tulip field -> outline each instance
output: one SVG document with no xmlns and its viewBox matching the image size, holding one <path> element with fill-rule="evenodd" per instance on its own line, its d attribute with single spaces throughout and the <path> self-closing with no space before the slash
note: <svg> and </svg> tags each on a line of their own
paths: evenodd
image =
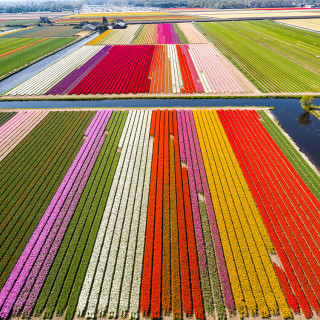
<svg viewBox="0 0 320 320">
<path fill-rule="evenodd" d="M 148 24 L 144 26 L 141 30 L 139 34 L 133 42 L 133 44 L 174 44 L 182 42 L 180 38 L 173 25 L 174 24 Z"/>
<path fill-rule="evenodd" d="M 276 20 L 276 22 L 292 26 L 305 29 L 312 30 L 320 32 L 320 18 L 316 18 L 312 19 L 308 18 L 310 19 L 290 19 L 290 21 L 284 20 Z"/>
<path fill-rule="evenodd" d="M 40 27 L 32 27 L 21 29 L 23 30 L 16 31 L 12 33 L 5 34 L 1 37 L 6 38 L 35 38 L 48 37 L 61 38 L 72 37 L 82 29 L 76 29 L 70 26 L 42 26 Z"/>
<path fill-rule="evenodd" d="M 277 23 L 269 20 L 263 21 L 255 21 L 199 23 L 201 30 L 214 42 L 216 47 L 232 61 L 262 92 L 320 92 L 320 77 L 319 46 L 320 34 L 310 31 L 300 29 Z"/>
<path fill-rule="evenodd" d="M 88 43 L 88 45 L 105 45 L 128 44 L 177 44 L 200 43 L 208 43 L 208 41 L 192 23 L 163 23 L 161 24 L 143 24 L 128 25 L 126 29 L 122 30 L 121 29 L 109 30 L 106 31 Z"/>
<path fill-rule="evenodd" d="M 84 46 L 39 73 L 25 82 L 9 91 L 5 95 L 46 95 L 113 94 L 140 94 L 197 93 L 250 93 L 259 91 L 211 44 L 207 44 L 129 45 L 105 45 L 99 44 Z"/>
<path fill-rule="evenodd" d="M 122 30 L 120 29 L 108 30 L 103 33 L 88 43 L 88 45 L 103 45 L 124 44 L 130 44 L 138 30 L 140 26 L 141 25 L 137 24 L 135 25 L 129 25 L 126 29 Z"/>
<path fill-rule="evenodd" d="M 261 93 L 301 93 L 305 92 L 317 94 L 320 90 L 319 35 L 313 32 L 292 27 L 271 21 L 228 21 L 224 22 L 131 24 L 124 29 L 116 29 L 108 30 L 98 35 L 85 45 L 4 94 L 9 96 L 76 95 L 110 95 L 114 94 L 165 95 L 185 94 L 194 95 L 198 94 L 209 95 L 257 95 Z M 70 38 L 19 38 L 19 32 L 7 35 L 12 38 L 0 37 L 0 67 L 3 58 L 3 72 L 7 73 L 15 65 L 30 59 L 33 48 L 46 48 L 51 41 L 70 42 Z M 55 26 L 41 31 L 35 27 L 20 31 L 28 35 L 45 35 L 47 31 L 58 34 L 66 34 L 72 31 L 71 27 Z"/>
<path fill-rule="evenodd" d="M 158 319 L 163 317 L 225 320 L 253 316 L 275 319 L 318 319 L 320 311 L 320 232 L 319 228 L 320 198 L 320 175 L 308 160 L 300 154 L 275 121 L 269 110 L 258 108 L 234 108 L 133 110 L 49 111 L 0 112 L 0 319 L 21 317 L 49 319 L 61 317 L 66 320 L 97 317 Z"/>
<path fill-rule="evenodd" d="M 23 68 L 37 61 L 43 57 L 61 49 L 77 41 L 77 37 L 74 36 L 80 31 L 69 26 L 42 26 L 40 27 L 31 27 L 20 29 L 7 33 L 1 34 L 0 37 L 0 79 L 18 71 Z"/>
<path fill-rule="evenodd" d="M 55 24 L 77 24 L 84 21 L 93 22 L 100 22 L 102 19 L 102 17 L 106 17 L 108 20 L 117 19 L 122 19 L 129 22 L 152 22 L 157 21 L 161 22 L 171 20 L 176 20 L 176 21 L 193 18 L 200 18 L 195 15 L 176 14 L 172 13 L 160 12 L 106 12 L 102 13 L 84 13 L 61 17 L 55 20 Z"/>
</svg>

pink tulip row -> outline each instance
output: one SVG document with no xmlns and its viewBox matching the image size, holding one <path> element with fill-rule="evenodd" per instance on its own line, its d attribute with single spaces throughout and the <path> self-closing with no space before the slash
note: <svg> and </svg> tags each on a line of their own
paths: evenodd
<svg viewBox="0 0 320 320">
<path fill-rule="evenodd" d="M 33 111 L 21 111 L 23 112 L 19 112 L 2 126 L 1 125 L 0 132 L 0 142 L 6 138 L 9 135 L 27 119 L 35 112 Z"/>
<path fill-rule="evenodd" d="M 49 111 L 42 111 L 40 112 L 21 112 L 22 116 L 27 115 L 27 116 L 19 118 L 4 129 L 3 135 L 0 140 L 0 162 L 21 142 L 40 122 L 45 118 Z M 8 122 L 16 117 L 16 115 L 8 121 Z M 19 115 L 20 113 L 16 114 Z"/>
<path fill-rule="evenodd" d="M 197 45 L 191 45 L 189 46 L 192 56 L 196 59 L 195 64 L 196 63 L 201 73 L 203 73 L 207 81 L 208 88 L 209 92 L 218 93 L 243 93 L 249 90 L 251 86 L 248 80 L 242 75 L 240 73 L 221 53 L 210 44 L 199 44 Z"/>
<path fill-rule="evenodd" d="M 200 177 L 197 170 L 193 166 L 194 164 L 191 157 L 191 151 L 190 144 L 192 143 L 189 139 L 188 135 L 187 130 L 186 116 L 184 111 L 177 110 L 177 114 L 178 130 L 181 162 L 182 161 L 186 162 L 188 169 L 188 173 L 190 193 L 191 200 L 195 234 L 196 239 L 198 256 L 199 266 L 202 281 L 209 282 L 209 276 L 207 260 L 204 238 L 202 227 L 200 212 L 198 203 L 198 199 L 196 185 L 196 180 L 201 183 Z M 197 174 L 197 179 L 194 178 Z"/>
<path fill-rule="evenodd" d="M 187 45 L 181 45 L 181 49 L 183 53 L 184 53 L 186 57 L 193 81 L 195 85 L 197 92 L 202 93 L 204 92 L 204 89 L 197 71 L 193 61 L 190 54 L 189 49 L 189 45 L 185 44 Z"/>
<path fill-rule="evenodd" d="M 54 259 L 63 237 L 94 164 L 100 150 L 105 139 L 104 131 L 113 111 L 98 111 L 92 122 L 88 135 L 47 209 L 5 284 L 0 293 L 0 318 L 7 318 L 11 313 L 18 314 L 24 305 L 23 312 L 24 315 L 29 316 L 33 308 L 44 281 Z"/>
</svg>

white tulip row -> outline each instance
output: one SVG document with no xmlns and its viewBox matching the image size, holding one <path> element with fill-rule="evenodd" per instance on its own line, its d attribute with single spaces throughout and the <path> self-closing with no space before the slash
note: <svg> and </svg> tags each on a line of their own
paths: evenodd
<svg viewBox="0 0 320 320">
<path fill-rule="evenodd" d="M 119 310 L 122 316 L 127 313 L 128 307 L 127 307 L 129 296 L 130 294 L 130 318 L 139 319 L 140 290 L 142 281 L 142 271 L 144 252 L 147 217 L 148 207 L 149 195 L 153 149 L 153 144 L 154 140 L 150 137 L 149 133 L 151 120 L 151 112 L 150 112 L 146 136 L 149 142 L 146 155 L 144 150 L 143 161 L 147 161 L 143 165 L 143 169 L 145 166 L 145 171 L 142 171 L 139 175 L 139 181 L 136 201 L 135 206 L 135 213 L 139 214 L 139 200 L 141 197 L 141 191 L 143 188 L 142 195 L 142 200 L 140 208 L 141 209 L 140 216 L 140 221 L 137 216 L 138 232 L 138 236 L 136 244 L 136 252 L 131 254 L 127 258 L 127 263 L 134 260 L 134 265 L 131 289 L 129 287 L 130 282 L 125 283 L 126 277 L 124 279 L 121 294 Z M 131 278 L 131 274 L 127 276 L 127 278 Z M 130 269 L 125 275 L 130 272 Z M 131 237 L 129 242 L 131 244 Z"/>
<path fill-rule="evenodd" d="M 96 277 L 95 281 L 99 281 L 102 285 L 98 307 L 98 314 L 103 317 L 107 311 L 107 307 L 110 295 L 110 290 L 112 283 L 115 262 L 116 262 L 117 251 L 121 235 L 124 218 L 124 214 L 126 213 L 127 199 L 129 192 L 137 149 L 137 143 L 139 138 L 141 127 L 141 111 L 138 111 L 135 116 L 134 126 L 130 136 L 129 144 L 126 147 L 127 155 L 125 158 L 122 170 L 122 174 L 120 177 L 120 182 L 115 200 L 113 204 L 109 221 L 107 232 L 107 236 L 105 237 L 103 250 L 110 254 L 108 258 L 105 262 L 100 259 L 99 262 L 105 270 L 104 278 Z M 86 317 L 90 316 L 88 311 Z M 90 300 L 88 310 L 91 305 Z"/>
<path fill-rule="evenodd" d="M 127 148 L 129 140 L 129 137 L 132 137 L 132 133 L 135 111 L 130 111 L 128 115 L 122 135 L 119 144 L 119 149 L 121 149 L 121 153 L 110 191 L 105 210 L 100 225 L 93 252 L 89 264 L 88 268 L 79 298 L 77 309 L 78 316 L 82 316 L 86 308 L 87 308 L 86 316 L 94 317 L 99 294 L 100 292 L 102 280 L 104 273 L 104 268 L 107 258 L 107 253 L 105 252 L 104 239 L 110 237 L 110 228 L 108 228 L 109 218 L 111 221 L 113 203 L 117 201 L 121 195 L 118 190 L 118 185 L 120 189 L 126 172 L 125 168 L 123 167 L 125 159 L 127 156 Z M 97 301 L 92 301 L 94 297 Z M 98 278 L 100 281 L 96 282 Z"/>
<path fill-rule="evenodd" d="M 179 61 L 177 53 L 176 45 L 172 44 L 168 46 L 168 57 L 170 60 L 171 65 L 172 85 L 172 92 L 175 93 L 180 93 L 183 86 L 183 82 L 180 67 Z"/>
<path fill-rule="evenodd" d="M 146 134 L 146 129 L 148 117 L 148 113 L 141 111 L 140 118 L 138 124 L 138 128 L 134 142 L 133 148 L 129 164 L 129 168 L 122 196 L 115 230 L 115 234 L 111 245 L 111 249 L 105 273 L 105 277 L 103 282 L 101 295 L 98 307 L 101 315 L 108 306 L 108 316 L 113 318 L 117 317 L 118 306 L 122 281 L 126 264 L 126 260 L 127 250 L 129 245 L 128 241 L 132 226 L 133 208 L 135 203 L 140 166 L 142 162 L 142 152 L 144 145 Z M 129 279 L 128 283 L 131 283 L 131 279 Z M 133 243 L 136 243 L 135 238 Z"/>
<path fill-rule="evenodd" d="M 135 24 L 137 25 L 128 25 L 126 29 L 123 30 L 119 29 L 115 29 L 111 31 L 108 35 L 103 41 L 99 41 L 99 44 L 109 45 L 120 44 L 130 44 L 136 33 L 139 30 L 140 24 Z"/>
<path fill-rule="evenodd" d="M 118 145 L 121 153 L 95 244 L 78 302 L 77 311 L 78 315 L 82 316 L 86 310 L 85 317 L 90 318 L 95 317 L 97 311 L 101 317 L 108 311 L 109 317 L 116 317 L 119 311 L 123 316 L 128 312 L 130 297 L 132 302 L 134 312 L 138 313 L 140 294 L 140 285 L 142 269 L 148 198 L 150 181 L 153 142 L 150 138 L 149 134 L 151 119 L 151 111 L 130 111 Z M 134 293 L 130 296 L 131 283 L 135 284 Z"/>
<path fill-rule="evenodd" d="M 178 26 L 180 29 L 185 35 L 189 43 L 191 44 L 208 43 L 208 41 L 206 37 L 191 23 L 178 23 Z"/>
<path fill-rule="evenodd" d="M 55 85 L 71 72 L 77 68 L 81 66 L 103 48 L 105 46 L 83 46 L 73 52 L 47 68 L 37 74 L 23 83 L 14 88 L 5 94 L 8 95 L 40 95 L 44 94 Z"/>
</svg>

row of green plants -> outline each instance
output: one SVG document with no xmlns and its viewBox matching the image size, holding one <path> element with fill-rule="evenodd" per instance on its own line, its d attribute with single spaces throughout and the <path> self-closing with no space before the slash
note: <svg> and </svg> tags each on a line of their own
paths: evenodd
<svg viewBox="0 0 320 320">
<path fill-rule="evenodd" d="M 117 166 L 120 154 L 117 150 L 118 145 L 127 116 L 127 112 L 114 112 L 107 126 L 106 130 L 108 134 L 100 152 L 96 162 L 77 207 L 55 260 L 38 300 L 33 314 L 38 317 L 45 310 L 44 315 L 47 319 L 52 318 L 54 314 L 61 316 L 66 308 L 65 319 L 73 319 L 82 285 L 90 259 L 96 237 L 109 193 L 115 170 Z"/>
<path fill-rule="evenodd" d="M 320 64 L 317 52 L 319 49 L 319 45 L 318 45 L 320 38 L 317 34 L 306 31 L 306 34 L 304 38 L 300 37 L 295 30 L 300 30 L 296 28 L 286 27 L 270 21 L 263 22 L 259 21 L 257 26 L 256 22 L 235 23 L 236 31 L 252 39 L 263 47 L 270 49 L 276 53 L 294 62 L 320 76 Z M 271 31 L 274 25 L 280 30 Z M 286 31 L 281 29 L 290 28 L 289 32 L 284 32 Z M 315 43 L 310 43 L 306 40 L 310 41 L 310 37 Z"/>
<path fill-rule="evenodd" d="M 16 113 L 17 112 L 1 112 L 0 115 L 0 126 L 1 126 L 11 119 Z"/>
<path fill-rule="evenodd" d="M 173 26 L 175 31 L 178 35 L 181 42 L 181 44 L 187 44 L 189 43 L 185 35 L 180 29 L 177 23 L 173 23 Z"/>
<path fill-rule="evenodd" d="M 247 21 L 241 24 L 242 26 L 246 26 L 255 31 L 269 37 L 285 43 L 302 50 L 305 52 L 314 53 L 312 54 L 318 55 L 319 51 L 319 34 L 311 31 L 304 30 L 297 28 L 280 24 L 270 20 L 265 20 L 261 21 Z M 236 24 L 239 26 L 239 23 Z"/>
<path fill-rule="evenodd" d="M 144 26 L 144 24 L 141 24 L 135 34 L 131 41 L 131 44 L 133 44 L 138 37 Z"/>
<path fill-rule="evenodd" d="M 75 38 L 51 38 L 31 46 L 22 50 L 0 58 L 0 78 L 17 69 L 21 68 L 26 65 L 31 63 L 36 60 L 73 42 Z"/>
<path fill-rule="evenodd" d="M 13 152 L 0 163 L 1 181 L 1 228 L 1 240 L 0 257 L 2 261 L 0 269 L 0 288 L 5 282 L 55 193 L 83 142 L 82 138 L 85 130 L 96 112 L 52 112 L 23 140 Z"/>
<path fill-rule="evenodd" d="M 310 166 L 294 146 L 284 135 L 280 128 L 269 118 L 264 111 L 258 111 L 259 115 L 263 119 L 262 123 L 268 132 L 291 163 L 297 171 L 314 194 L 317 199 L 320 200 L 320 178 Z"/>
<path fill-rule="evenodd" d="M 224 22 L 222 23 L 200 23 L 201 26 L 219 49 L 263 92 L 318 92 L 320 89 L 320 75 L 316 72 L 312 72 L 309 67 L 303 67 L 301 63 L 307 64 L 309 53 L 305 53 L 305 60 L 303 63 L 303 55 L 301 50 L 285 44 L 282 42 L 273 41 L 273 48 L 270 44 L 270 37 L 263 34 L 263 29 L 259 32 L 252 33 L 252 31 L 243 27 L 243 22 Z M 286 46 L 291 52 L 291 56 L 286 53 L 280 54 L 280 46 Z M 294 54 L 295 51 L 300 57 L 299 64 Z M 290 56 L 292 60 L 288 59 Z"/>
</svg>

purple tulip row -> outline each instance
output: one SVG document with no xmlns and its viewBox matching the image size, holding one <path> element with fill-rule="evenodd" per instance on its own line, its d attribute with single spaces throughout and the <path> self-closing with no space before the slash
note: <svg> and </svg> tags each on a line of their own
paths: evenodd
<svg viewBox="0 0 320 320">
<path fill-rule="evenodd" d="M 15 130 L 25 121 L 35 112 L 31 111 L 22 111 L 24 112 L 19 112 L 3 125 L 1 126 L 0 131 L 0 142 L 2 141 Z"/>
<path fill-rule="evenodd" d="M 90 71 L 106 56 L 109 50 L 113 46 L 104 46 L 101 50 L 85 63 L 80 67 L 76 69 L 69 74 L 54 86 L 50 90 L 45 93 L 47 95 L 68 94 Z"/>
<path fill-rule="evenodd" d="M 192 208 L 196 239 L 198 255 L 200 274 L 201 272 L 201 277 L 206 283 L 210 282 L 204 238 L 202 227 L 200 212 L 198 204 L 198 198 L 197 194 L 196 181 L 201 184 L 200 175 L 199 173 L 198 162 L 196 158 L 193 142 L 193 138 L 190 137 L 190 133 L 191 127 L 189 123 L 189 116 L 187 112 L 178 110 L 177 113 L 178 130 L 181 160 L 183 157 L 186 161 L 188 168 L 188 174 L 190 193 Z M 184 146 L 184 148 L 180 147 Z"/>
<path fill-rule="evenodd" d="M 230 310 L 234 310 L 236 309 L 230 282 L 227 269 L 217 223 L 215 215 L 210 192 L 203 160 L 200 146 L 198 138 L 194 119 L 192 111 L 181 111 L 179 116 L 184 127 L 182 132 L 179 132 L 179 137 L 183 133 L 186 144 L 186 149 L 185 150 L 188 168 L 188 177 L 195 181 L 189 185 L 192 198 L 192 205 L 194 205 L 196 200 L 192 194 L 195 194 L 194 185 L 199 193 L 204 193 L 205 201 L 207 209 L 210 226 L 218 268 L 221 283 L 226 306 Z M 198 211 L 193 208 L 193 212 L 197 215 L 194 217 L 197 241 L 201 236 L 198 232 L 200 229 L 202 232 L 201 221 L 201 217 Z M 201 260 L 202 252 L 200 252 L 200 263 L 204 265 L 204 260 L 202 263 Z M 188 136 L 190 145 L 186 141 Z M 186 133 L 186 128 L 188 128 L 188 132 Z M 203 245 L 202 239 L 200 244 Z"/>
<path fill-rule="evenodd" d="M 176 32 L 172 24 L 170 24 L 170 32 L 172 39 L 173 43 L 176 44 L 181 44 L 181 42 L 179 36 Z"/>
<path fill-rule="evenodd" d="M 32 310 L 61 242 L 92 169 L 105 138 L 104 131 L 113 111 L 98 111 L 92 121 L 90 130 L 86 139 L 73 162 L 34 232 L 0 293 L 0 318 L 8 318 L 12 310 L 14 314 L 18 314 L 24 305 L 23 313 L 28 317 Z"/>
<path fill-rule="evenodd" d="M 179 37 L 177 33 L 176 33 L 172 24 L 158 24 L 157 28 L 158 38 L 158 44 L 180 44 L 181 42 Z"/>
</svg>

